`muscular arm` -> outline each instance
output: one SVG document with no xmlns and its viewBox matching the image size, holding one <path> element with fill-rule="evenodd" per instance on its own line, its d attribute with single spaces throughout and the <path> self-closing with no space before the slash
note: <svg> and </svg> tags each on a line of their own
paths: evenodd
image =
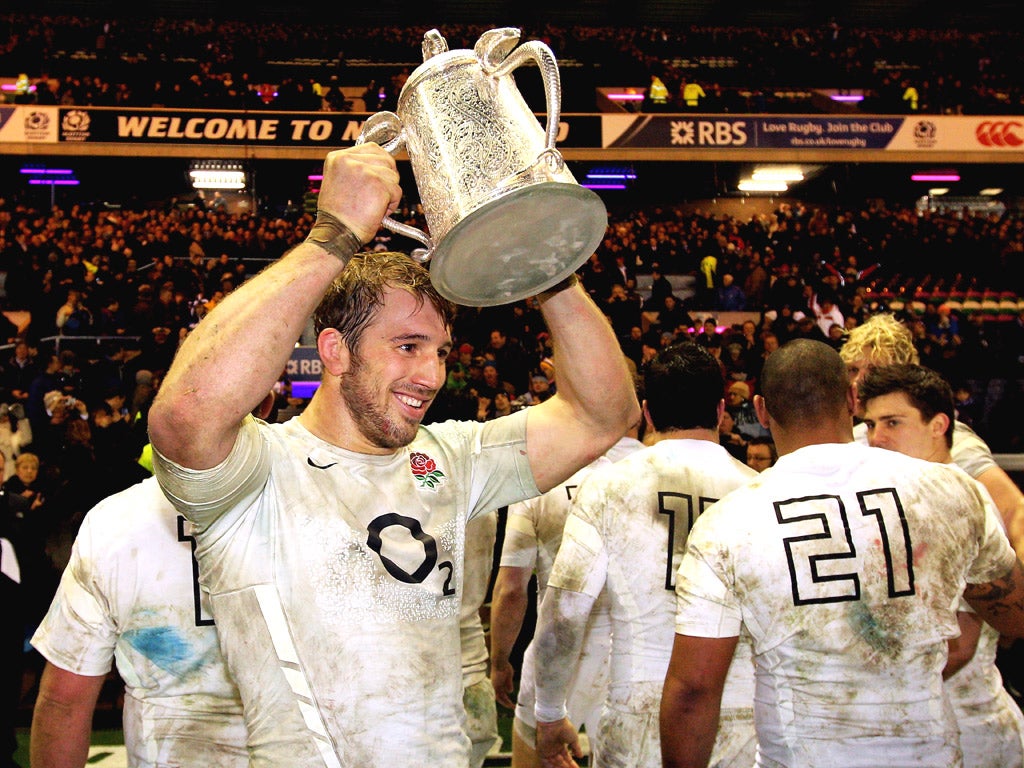
<svg viewBox="0 0 1024 768">
<path fill-rule="evenodd" d="M 1006 472 L 1000 466 L 993 466 L 975 477 L 988 491 L 1003 521 L 1007 535 L 1019 558 L 1024 559 L 1024 495 Z"/>
<path fill-rule="evenodd" d="M 579 284 L 540 296 L 541 311 L 554 340 L 558 390 L 554 397 L 530 409 L 527 425 L 527 448 L 536 483 L 541 492 L 545 492 L 602 454 L 639 420 L 640 414 L 637 396 L 620 347 L 609 322 Z"/>
<path fill-rule="evenodd" d="M 490 635 L 491 680 L 498 703 L 513 710 L 516 704 L 512 698 L 514 687 L 514 670 L 508 659 L 521 631 L 528 605 L 528 590 L 532 569 L 523 567 L 501 566 L 498 571 L 492 593 Z"/>
<path fill-rule="evenodd" d="M 984 620 L 1002 634 L 1017 639 L 1024 637 L 1024 567 L 1018 558 L 1012 568 L 1005 576 L 983 584 L 968 584 L 964 591 L 964 598 Z"/>
<path fill-rule="evenodd" d="M 192 330 L 176 355 L 149 413 L 149 429 L 153 446 L 168 459 L 191 469 L 211 468 L 224 459 L 233 446 L 242 418 L 258 405 L 280 375 L 307 320 L 330 284 L 343 268 L 343 261 L 315 243 L 305 242 L 234 291 Z M 386 212 L 398 204 L 401 194 L 393 158 L 376 144 L 366 144 L 330 153 L 325 162 L 319 206 L 346 224 L 362 243 L 372 238 Z"/>
<path fill-rule="evenodd" d="M 660 714 L 660 730 L 664 768 L 705 768 L 708 764 L 717 734 L 723 687 L 739 637 L 721 638 L 705 638 L 676 634 L 663 691 Z"/>
<path fill-rule="evenodd" d="M 94 709 L 104 681 L 104 676 L 83 676 L 62 669 L 47 662 L 42 675 L 33 715 L 30 734 L 30 763 L 36 768 L 80 768 L 87 763 Z"/>
</svg>

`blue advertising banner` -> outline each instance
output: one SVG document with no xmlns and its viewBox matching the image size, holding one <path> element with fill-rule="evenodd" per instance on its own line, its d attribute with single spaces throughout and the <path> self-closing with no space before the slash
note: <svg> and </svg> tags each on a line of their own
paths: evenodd
<svg viewBox="0 0 1024 768">
<path fill-rule="evenodd" d="M 319 381 L 322 373 L 322 362 L 315 346 L 296 346 L 293 351 L 285 370 L 287 377 L 292 381 Z"/>
<path fill-rule="evenodd" d="M 637 147 L 695 149 L 745 148 L 788 149 L 804 148 L 821 149 L 885 149 L 903 126 L 906 118 L 831 116 L 827 117 L 759 116 L 732 117 L 723 115 L 604 115 L 603 147 Z"/>
</svg>

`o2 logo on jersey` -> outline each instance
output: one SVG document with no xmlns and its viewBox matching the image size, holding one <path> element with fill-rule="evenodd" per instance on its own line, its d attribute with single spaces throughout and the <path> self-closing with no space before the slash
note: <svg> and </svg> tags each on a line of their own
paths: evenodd
<svg viewBox="0 0 1024 768">
<path fill-rule="evenodd" d="M 425 532 L 417 519 L 395 513 L 389 513 L 376 517 L 368 526 L 367 545 L 377 554 L 387 573 L 397 580 L 409 584 L 422 584 L 436 567 L 439 571 L 445 572 L 445 579 L 442 588 L 442 595 L 447 596 L 454 595 L 456 591 L 453 584 L 454 567 L 451 561 L 438 562 L 438 549 L 436 541 L 431 535 Z M 404 527 L 410 536 L 422 544 L 424 554 L 423 561 L 411 573 L 390 557 L 384 554 L 385 542 L 383 531 L 392 526 Z"/>
<path fill-rule="evenodd" d="M 794 605 L 855 601 L 861 598 L 861 577 L 858 571 L 862 566 L 851 531 L 848 512 L 840 497 L 831 495 L 813 496 L 775 503 L 775 513 L 779 525 L 794 525 L 810 532 L 800 535 L 783 538 L 789 567 Z M 915 594 L 911 537 L 902 505 L 895 488 L 857 492 L 858 505 L 861 516 L 874 518 L 885 563 L 888 597 L 895 598 Z"/>
</svg>

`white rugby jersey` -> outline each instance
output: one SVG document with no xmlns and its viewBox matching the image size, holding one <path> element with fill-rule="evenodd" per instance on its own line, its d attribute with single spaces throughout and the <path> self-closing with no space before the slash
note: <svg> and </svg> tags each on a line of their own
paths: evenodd
<svg viewBox="0 0 1024 768">
<path fill-rule="evenodd" d="M 535 570 L 538 604 L 543 597 L 554 560 L 561 542 L 563 530 L 573 497 L 584 480 L 596 469 L 604 468 L 644 447 L 638 439 L 623 436 L 609 451 L 544 495 L 509 506 L 500 565 Z M 590 732 L 596 731 L 596 715 L 606 696 L 609 673 L 610 625 L 607 602 L 603 594 L 595 604 L 590 617 L 577 668 L 567 696 L 567 707 L 570 719 L 578 728 L 587 724 Z M 536 726 L 534 714 L 535 692 L 535 649 L 531 642 L 524 651 L 515 716 L 531 728 Z"/>
<path fill-rule="evenodd" d="M 964 768 L 989 768 L 1024 765 L 1024 716 L 1004 686 L 1001 674 L 996 664 L 999 634 L 993 627 L 983 621 L 975 652 L 969 661 L 953 675 L 943 682 L 957 720 L 963 757 Z M 978 483 L 980 494 L 994 510 L 994 504 L 987 490 Z M 958 610 L 973 613 L 971 606 L 962 599 Z"/>
<path fill-rule="evenodd" d="M 480 610 L 486 599 L 493 569 L 498 520 L 497 511 L 493 510 L 487 514 L 477 516 L 468 523 L 466 531 L 462 604 L 460 619 L 463 685 L 469 687 L 488 677 L 489 665 L 489 656 Z"/>
<path fill-rule="evenodd" d="M 459 626 L 466 519 L 538 493 L 524 448 L 526 412 L 490 422 L 449 422 L 421 427 L 412 444 L 387 455 L 356 454 L 318 439 L 295 420 L 269 426 L 247 418 L 232 454 L 219 467 L 200 472 L 175 467 L 157 456 L 158 476 L 166 491 L 196 523 L 201 578 L 211 594 L 227 662 L 239 686 L 249 725 L 254 766 L 321 766 L 462 765 L 468 763 L 469 741 L 463 732 L 462 683 Z"/>
<path fill-rule="evenodd" d="M 675 634 L 675 578 L 690 529 L 697 517 L 715 501 L 757 476 L 757 472 L 731 456 L 723 447 L 710 441 L 666 439 L 637 452 L 607 468 L 595 471 L 578 490 L 564 533 L 548 586 L 596 596 L 606 589 L 610 607 L 612 644 L 609 695 L 601 720 L 597 749 L 608 764 L 661 765 L 657 716 Z M 748 654 L 738 651 L 727 683 L 726 706 L 737 704 L 748 713 L 746 729 L 752 737 L 753 671 Z M 748 767 L 753 759 L 753 740 L 740 739 L 749 749 L 745 759 Z M 653 716 L 645 718 L 620 717 L 617 712 Z M 628 725 L 646 729 L 642 734 L 633 731 Z"/>
<path fill-rule="evenodd" d="M 82 676 L 101 676 L 109 673 L 113 660 L 126 686 L 123 725 L 129 766 L 203 765 L 230 768 L 247 766 L 246 733 L 238 691 L 227 673 L 206 598 L 197 582 L 190 524 L 173 509 L 152 477 L 102 501 L 85 516 L 54 600 L 30 642 L 53 665 Z"/>
<path fill-rule="evenodd" d="M 854 443 L 810 445 L 780 458 L 776 465 L 705 512 L 693 527 L 679 574 L 677 632 L 704 637 L 735 637 L 743 624 L 753 637 L 756 672 L 755 716 L 758 730 L 758 766 L 838 765 L 871 768 L 881 765 L 961 766 L 955 720 L 943 692 L 941 673 L 947 657 L 946 641 L 959 633 L 955 614 L 965 583 L 982 583 L 1007 574 L 1016 559 L 993 510 L 986 506 L 977 486 L 954 467 L 922 461 L 893 452 Z"/>
<path fill-rule="evenodd" d="M 996 665 L 999 633 L 987 623 L 983 623 L 977 647 L 971 660 L 944 683 L 957 720 L 964 768 L 991 768 L 1024 765 L 1024 719 L 1019 708 L 1004 687 L 1000 672 Z M 966 604 L 961 604 L 961 610 L 971 610 Z"/>
</svg>

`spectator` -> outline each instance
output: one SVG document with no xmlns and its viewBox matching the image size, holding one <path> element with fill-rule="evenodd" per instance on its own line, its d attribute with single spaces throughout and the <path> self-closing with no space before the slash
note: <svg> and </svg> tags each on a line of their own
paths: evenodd
<svg viewBox="0 0 1024 768">
<path fill-rule="evenodd" d="M 746 461 L 746 447 L 747 441 L 737 430 L 732 415 L 726 410 L 724 410 L 719 423 L 719 442 L 733 457 L 740 461 Z"/>
<path fill-rule="evenodd" d="M 502 328 L 492 328 L 489 339 L 489 343 L 483 348 L 483 356 L 492 358 L 499 370 L 503 379 L 508 381 L 513 387 L 513 391 L 508 392 L 513 398 L 517 392 L 522 392 L 526 390 L 530 373 L 532 366 L 526 351 L 519 341 L 512 338 Z"/>
<path fill-rule="evenodd" d="M 811 306 L 815 321 L 826 339 L 831 338 L 830 332 L 833 325 L 838 325 L 841 331 L 845 328 L 844 318 L 836 302 L 836 296 L 832 291 L 828 290 L 817 293 L 812 299 Z"/>
<path fill-rule="evenodd" d="M 608 317 L 616 336 L 621 342 L 628 338 L 632 328 L 641 325 L 641 302 L 629 298 L 625 286 L 616 282 L 612 285 L 610 295 L 602 307 L 602 310 Z"/>
<path fill-rule="evenodd" d="M 0 676 L 0 765 L 17 768 L 14 756 L 17 750 L 16 726 L 18 722 L 18 707 L 22 697 L 25 634 L 28 623 L 28 610 L 19 554 L 22 544 L 19 538 L 21 524 L 19 518 L 24 519 L 26 505 L 23 499 L 0 488 L 0 593 L 6 616 L 0 635 L 0 653 L 4 659 Z M 0 471 L 6 471 L 5 459 L 0 453 Z"/>
<path fill-rule="evenodd" d="M 4 470 L 0 482 L 5 482 L 14 474 L 16 459 L 32 445 L 32 434 L 31 425 L 26 416 L 22 403 L 15 402 L 14 404 L 0 403 L 0 453 L 5 459 Z"/>
<path fill-rule="evenodd" d="M 28 399 L 31 383 L 38 370 L 33 353 L 27 341 L 23 338 L 19 338 L 15 342 L 13 353 L 4 363 L 0 371 L 0 386 L 1 396 L 10 404 L 18 403 L 25 405 Z"/>
<path fill-rule="evenodd" d="M 778 458 L 778 454 L 774 442 L 770 437 L 754 437 L 747 442 L 746 451 L 746 464 L 760 473 L 774 465 Z"/>
<path fill-rule="evenodd" d="M 671 283 L 668 279 L 662 272 L 660 263 L 656 261 L 650 264 L 651 274 L 651 282 L 650 295 L 644 307 L 645 310 L 659 311 L 664 304 L 664 298 L 674 293 L 673 288 Z"/>
<path fill-rule="evenodd" d="M 728 272 L 721 275 L 721 283 L 717 292 L 717 300 L 714 307 L 719 311 L 734 312 L 746 310 L 746 297 L 741 287 L 736 284 L 734 275 Z"/>
<path fill-rule="evenodd" d="M 77 288 L 69 288 L 67 292 L 67 298 L 64 304 L 58 309 L 55 321 L 56 328 L 63 335 L 88 335 L 92 333 L 93 316 L 85 302 L 82 291 Z"/>
<path fill-rule="evenodd" d="M 759 421 L 752 399 L 752 393 L 749 385 L 743 381 L 734 381 L 726 388 L 726 409 L 732 417 L 735 424 L 735 430 L 747 441 L 755 437 L 763 437 L 768 436 L 768 429 Z M 745 454 L 741 460 L 745 460 Z"/>
</svg>

